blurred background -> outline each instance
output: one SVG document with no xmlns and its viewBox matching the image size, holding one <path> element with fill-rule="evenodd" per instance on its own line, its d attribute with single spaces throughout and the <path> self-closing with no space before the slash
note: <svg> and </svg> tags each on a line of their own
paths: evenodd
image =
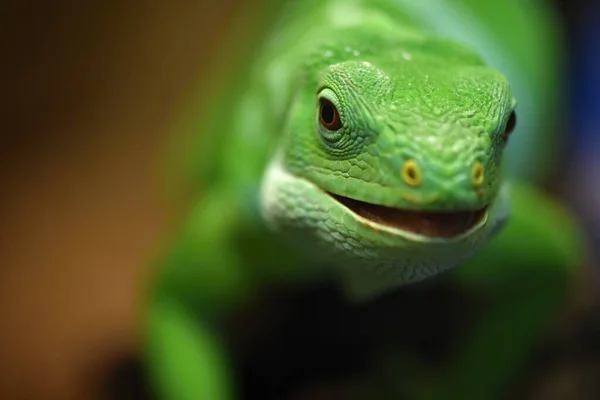
<svg viewBox="0 0 600 400">
<path fill-rule="evenodd" d="M 1 68 L 3 125 L 0 138 L 0 399 L 75 399 L 114 398 L 117 385 L 123 398 L 136 398 L 134 369 L 126 366 L 139 353 L 140 321 L 146 283 L 153 271 L 147 266 L 176 219 L 182 218 L 189 200 L 184 191 L 162 187 L 165 149 L 173 144 L 173 123 L 192 90 L 204 85 L 207 98 L 221 71 L 215 69 L 215 58 L 231 60 L 241 56 L 224 46 L 231 27 L 243 16 L 248 25 L 260 23 L 261 1 L 251 7 L 234 0 L 216 2 L 88 1 L 21 2 L 3 0 L 0 10 L 0 40 L 5 41 Z M 589 230 L 594 249 L 600 240 L 600 7 L 582 0 L 556 1 L 567 34 L 569 73 L 565 78 L 568 89 L 567 157 L 563 171 L 552 186 L 571 204 Z M 573 301 L 578 329 L 568 339 L 592 369 L 600 365 L 600 318 L 596 318 L 596 283 L 593 271 L 583 281 Z"/>
</svg>

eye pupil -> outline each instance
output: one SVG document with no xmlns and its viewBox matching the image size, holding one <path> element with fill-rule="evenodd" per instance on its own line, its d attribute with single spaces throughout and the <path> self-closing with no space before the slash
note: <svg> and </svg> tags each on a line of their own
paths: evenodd
<svg viewBox="0 0 600 400">
<path fill-rule="evenodd" d="M 335 131 L 341 128 L 341 122 L 338 111 L 334 105 L 329 101 L 325 99 L 321 100 L 320 113 L 320 122 L 326 129 Z"/>
<path fill-rule="evenodd" d="M 505 141 L 507 140 L 510 135 L 514 130 L 516 126 L 517 119 L 516 118 L 516 113 L 513 111 L 509 117 L 504 133 L 503 137 Z"/>
<path fill-rule="evenodd" d="M 326 103 L 324 104 L 323 104 L 321 112 L 322 118 L 325 124 L 330 124 L 333 122 L 334 118 L 334 112 L 335 112 L 331 104 Z"/>
</svg>

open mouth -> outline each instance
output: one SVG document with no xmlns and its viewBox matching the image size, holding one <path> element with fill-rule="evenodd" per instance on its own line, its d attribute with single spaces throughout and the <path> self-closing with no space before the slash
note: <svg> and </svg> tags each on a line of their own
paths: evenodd
<svg viewBox="0 0 600 400">
<path fill-rule="evenodd" d="M 332 197 L 352 211 L 362 217 L 374 223 L 381 225 L 424 236 L 434 238 L 452 238 L 460 235 L 468 231 L 474 227 L 485 218 L 487 206 L 479 210 L 465 211 L 453 211 L 449 212 L 437 211 L 423 211 L 405 210 L 372 204 L 329 193 Z"/>
</svg>

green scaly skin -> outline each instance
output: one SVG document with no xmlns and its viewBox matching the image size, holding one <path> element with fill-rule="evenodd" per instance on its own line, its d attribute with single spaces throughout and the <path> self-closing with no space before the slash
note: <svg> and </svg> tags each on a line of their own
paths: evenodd
<svg viewBox="0 0 600 400">
<path fill-rule="evenodd" d="M 501 157 L 505 147 L 503 135 L 507 121 L 515 106 L 507 81 L 501 74 L 484 65 L 475 54 L 446 40 L 434 39 L 398 29 L 391 34 L 382 15 L 376 13 L 368 23 L 323 33 L 324 42 L 313 41 L 315 54 L 301 70 L 304 77 L 287 114 L 288 120 L 279 149 L 263 181 L 263 213 L 272 226 L 286 235 L 298 236 L 294 241 L 318 250 L 318 256 L 339 267 L 342 278 L 348 277 L 351 290 L 373 294 L 377 291 L 426 278 L 463 261 L 484 244 L 507 216 L 508 194 L 501 195 Z M 452 211 L 476 211 L 488 206 L 487 218 L 473 228 L 451 238 L 433 238 L 373 222 L 359 216 L 334 198 L 329 193 L 372 204 L 404 210 L 447 212 Z M 330 100 L 339 111 L 343 128 L 336 131 L 327 130 L 317 120 L 320 99 Z M 403 169 L 411 165 L 415 168 L 416 182 L 404 176 Z M 347 44 L 343 49 L 331 44 L 340 42 Z M 479 183 L 476 177 L 477 167 L 482 169 Z"/>
<path fill-rule="evenodd" d="M 554 308 L 563 297 L 568 268 L 578 261 L 577 229 L 561 209 L 541 193 L 526 186 L 511 185 L 501 163 L 513 142 L 505 137 L 508 121 L 517 104 L 510 81 L 475 51 L 449 39 L 435 35 L 412 14 L 390 1 L 308 1 L 290 6 L 246 76 L 236 83 L 235 96 L 225 94 L 227 114 L 217 111 L 202 128 L 206 134 L 220 137 L 204 154 L 212 155 L 204 198 L 196 205 L 181 236 L 162 269 L 150 311 L 147 352 L 148 364 L 161 399 L 235 399 L 227 358 L 222 352 L 215 323 L 223 313 L 250 301 L 267 282 L 305 282 L 335 276 L 350 300 L 366 300 L 468 262 L 453 272 L 456 283 L 475 290 L 485 288 L 494 305 L 457 352 L 454 367 L 438 381 L 435 389 L 414 389 L 414 398 L 467 398 L 472 392 L 487 398 L 511 379 Z M 335 196 L 405 211 L 397 218 L 415 220 L 410 226 L 390 223 L 386 213 L 376 210 L 367 215 Z M 468 224 L 459 216 L 453 235 L 433 236 L 430 226 L 438 226 L 439 216 L 457 212 L 478 214 L 478 220 Z M 340 112 L 341 129 L 328 129 L 319 121 L 320 104 L 326 99 Z M 502 340 L 497 333 L 511 333 L 501 351 L 494 350 Z M 572 240 L 556 234 L 572 232 Z M 498 239 L 489 241 L 500 230 Z"/>
</svg>

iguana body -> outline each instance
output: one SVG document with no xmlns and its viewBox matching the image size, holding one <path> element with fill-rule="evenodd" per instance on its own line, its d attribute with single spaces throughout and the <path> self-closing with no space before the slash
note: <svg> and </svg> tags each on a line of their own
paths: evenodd
<svg viewBox="0 0 600 400">
<path fill-rule="evenodd" d="M 506 76 L 486 63 L 485 57 L 498 60 L 501 49 L 487 52 L 449 40 L 461 25 L 429 27 L 424 12 L 400 1 L 330 1 L 293 2 L 272 28 L 272 33 L 233 93 L 228 90 L 215 113 L 204 124 L 201 134 L 214 140 L 202 142 L 207 186 L 161 273 L 151 308 L 148 350 L 149 364 L 161 396 L 168 399 L 233 399 L 231 376 L 213 324 L 224 313 L 250 301 L 269 282 L 296 282 L 336 278 L 350 301 L 367 300 L 474 259 L 456 278 L 459 283 L 493 290 L 498 275 L 513 279 L 535 263 L 556 267 L 543 272 L 551 277 L 541 292 L 534 292 L 536 285 L 517 291 L 522 298 L 541 299 L 535 306 L 532 327 L 524 325 L 510 345 L 514 351 L 504 351 L 510 361 L 518 361 L 522 348 L 534 340 L 554 298 L 560 299 L 566 266 L 573 262 L 574 242 L 557 240 L 547 229 L 574 231 L 559 209 L 534 190 L 517 187 L 512 189 L 514 215 L 503 239 L 488 242 L 507 222 L 511 200 L 510 173 L 503 172 L 503 161 L 511 160 L 518 166 L 512 175 L 534 175 L 525 158 L 530 155 L 538 162 L 546 152 L 535 152 L 536 140 L 512 140 L 518 99 L 514 92 L 527 93 L 523 86 L 514 89 Z M 535 84 L 541 97 L 525 94 L 524 119 L 527 131 L 515 131 L 514 137 L 529 135 L 539 139 L 540 110 L 548 110 L 543 84 L 552 74 L 532 74 L 533 62 L 513 63 L 510 72 Z M 464 371 L 474 371 L 483 345 L 492 344 L 485 320 L 461 353 Z M 438 388 L 454 387 L 459 397 L 464 379 L 450 375 Z M 539 240 L 523 249 L 510 238 L 520 236 Z M 485 14 L 465 0 L 461 7 L 472 10 L 472 19 Z M 512 145 L 533 151 L 507 156 Z M 520 250 L 512 258 L 498 257 L 513 246 Z M 482 394 L 496 386 L 482 378 Z M 514 325 L 510 315 L 492 321 Z M 499 37 L 498 43 L 511 43 Z"/>
</svg>

